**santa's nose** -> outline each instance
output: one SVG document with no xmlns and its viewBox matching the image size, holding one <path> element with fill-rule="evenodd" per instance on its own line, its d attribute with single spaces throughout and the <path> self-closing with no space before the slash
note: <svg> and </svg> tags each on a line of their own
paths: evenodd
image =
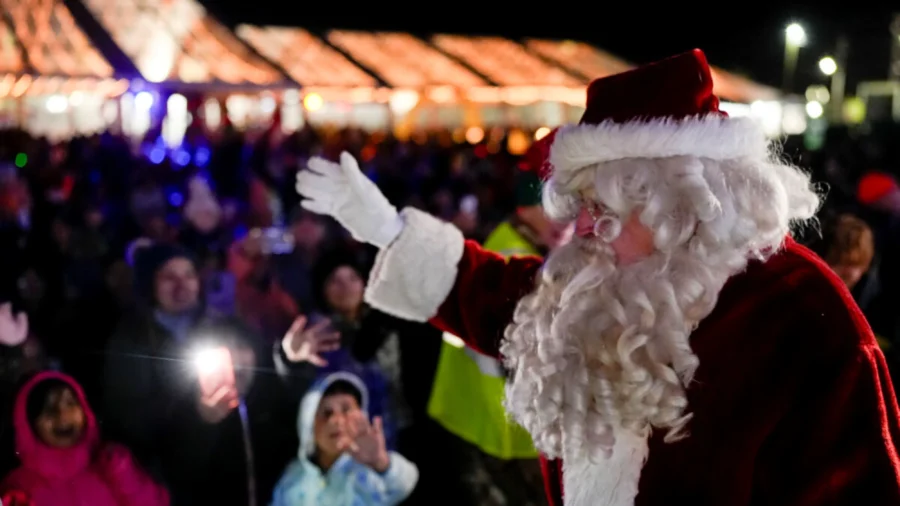
<svg viewBox="0 0 900 506">
<path fill-rule="evenodd" d="M 582 207 L 577 216 L 575 223 L 575 233 L 580 237 L 589 237 L 595 234 L 594 228 L 596 220 L 586 208 Z"/>
</svg>

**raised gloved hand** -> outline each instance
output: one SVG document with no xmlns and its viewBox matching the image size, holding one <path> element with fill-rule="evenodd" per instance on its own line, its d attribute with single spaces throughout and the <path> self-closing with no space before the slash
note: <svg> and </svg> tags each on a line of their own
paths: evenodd
<svg viewBox="0 0 900 506">
<path fill-rule="evenodd" d="M 296 191 L 306 199 L 300 204 L 306 209 L 315 213 L 331 216 L 347 229 L 356 240 L 372 244 L 380 248 L 385 248 L 398 236 L 403 227 L 403 222 L 396 209 L 384 196 L 374 183 L 365 176 L 360 169 L 356 160 L 348 152 L 342 152 L 339 164 L 317 157 L 312 158 L 308 163 L 308 170 L 301 170 L 297 175 Z"/>
</svg>

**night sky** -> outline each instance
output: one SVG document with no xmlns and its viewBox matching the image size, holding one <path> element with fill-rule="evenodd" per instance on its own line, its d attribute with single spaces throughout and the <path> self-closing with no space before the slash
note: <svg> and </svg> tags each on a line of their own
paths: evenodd
<svg viewBox="0 0 900 506">
<path fill-rule="evenodd" d="M 228 24 L 247 23 L 299 26 L 316 31 L 332 28 L 405 31 L 421 35 L 430 33 L 489 34 L 518 38 L 525 36 L 583 40 L 635 63 L 650 61 L 697 47 L 703 49 L 712 63 L 770 85 L 781 86 L 784 49 L 784 26 L 793 21 L 801 22 L 806 29 L 810 44 L 801 50 L 795 81 L 799 91 L 809 84 L 826 82 L 815 64 L 820 57 L 833 52 L 838 35 L 844 34 L 849 38 L 848 91 L 851 95 L 858 80 L 885 80 L 889 64 L 891 7 L 884 7 L 890 2 L 829 2 L 830 6 L 803 5 L 797 2 L 775 2 L 740 0 L 733 2 L 718 2 L 716 11 L 683 4 L 659 8 L 649 1 L 627 7 L 614 3 L 564 1 L 556 4 L 566 6 L 566 13 L 547 9 L 554 2 L 457 2 L 461 5 L 481 7 L 481 13 L 451 12 L 445 7 L 451 2 L 380 2 L 381 9 L 370 8 L 360 9 L 349 2 L 292 2 L 288 0 L 202 0 L 212 13 Z M 404 6 L 421 6 L 410 12 Z M 394 4 L 402 8 L 387 7 Z"/>
</svg>

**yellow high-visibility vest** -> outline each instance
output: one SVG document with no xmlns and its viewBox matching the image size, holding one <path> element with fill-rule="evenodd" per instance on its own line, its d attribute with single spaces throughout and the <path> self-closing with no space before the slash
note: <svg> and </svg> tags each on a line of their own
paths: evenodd
<svg viewBox="0 0 900 506">
<path fill-rule="evenodd" d="M 520 426 L 508 418 L 502 405 L 506 379 L 500 362 L 469 347 L 458 337 L 445 333 L 440 358 L 428 407 L 428 414 L 449 431 L 479 448 L 487 454 L 503 459 L 537 458 L 538 454 L 528 433 Z M 536 248 L 529 242 L 508 222 L 504 222 L 494 230 L 485 242 L 484 248 L 508 256 L 519 254 L 534 255 L 539 254 Z"/>
</svg>

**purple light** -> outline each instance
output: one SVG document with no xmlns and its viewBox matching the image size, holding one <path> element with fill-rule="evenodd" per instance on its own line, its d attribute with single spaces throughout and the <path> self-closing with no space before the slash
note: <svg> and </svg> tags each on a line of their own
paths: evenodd
<svg viewBox="0 0 900 506">
<path fill-rule="evenodd" d="M 175 207 L 178 207 L 182 205 L 184 198 L 179 192 L 173 192 L 169 194 L 168 200 L 171 205 Z"/>
</svg>

